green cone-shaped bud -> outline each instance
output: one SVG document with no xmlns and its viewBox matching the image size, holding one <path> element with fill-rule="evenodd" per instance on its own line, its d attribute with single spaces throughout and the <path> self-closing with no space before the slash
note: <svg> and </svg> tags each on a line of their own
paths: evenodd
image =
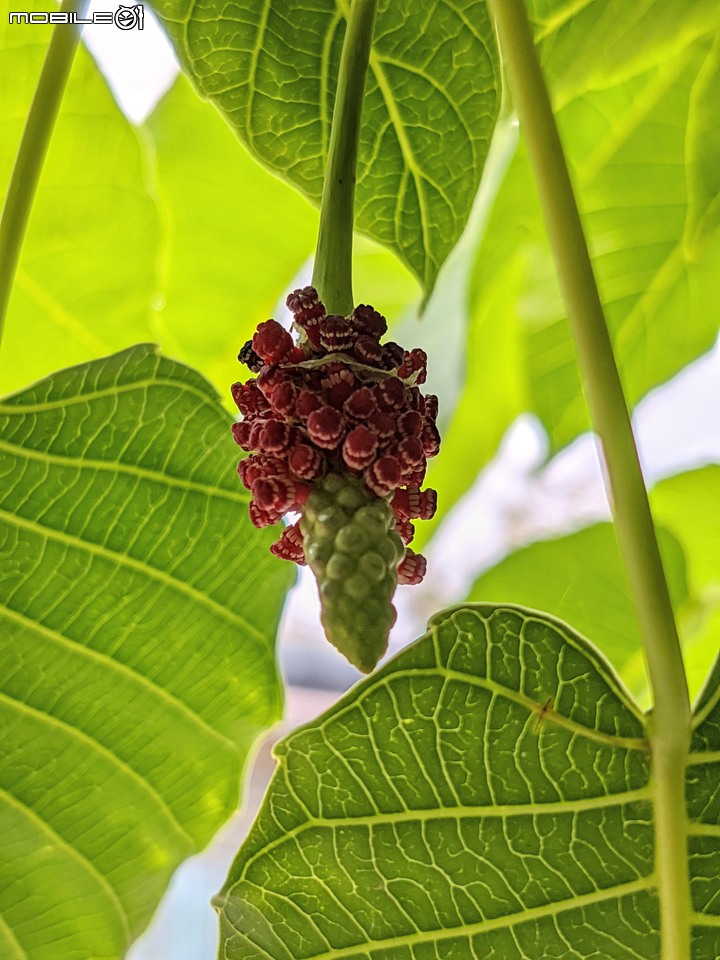
<svg viewBox="0 0 720 960">
<path fill-rule="evenodd" d="M 391 602 L 397 583 L 397 567 L 404 554 L 404 544 L 393 528 L 394 518 L 389 502 L 371 493 L 359 478 L 332 473 L 315 483 L 304 506 L 300 526 L 303 534 L 305 556 L 317 579 L 322 608 L 321 618 L 328 640 L 352 663 L 366 674 L 372 670 L 387 648 L 389 631 L 395 620 L 395 610 Z"/>
</svg>

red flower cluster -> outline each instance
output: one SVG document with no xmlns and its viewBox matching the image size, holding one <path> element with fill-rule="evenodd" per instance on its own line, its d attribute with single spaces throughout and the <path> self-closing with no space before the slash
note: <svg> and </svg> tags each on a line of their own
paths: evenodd
<svg viewBox="0 0 720 960">
<path fill-rule="evenodd" d="M 239 463 L 238 474 L 252 496 L 249 509 L 252 522 L 259 527 L 277 523 L 286 512 L 301 510 L 313 482 L 331 471 L 362 476 L 367 487 L 378 496 L 391 500 L 397 530 L 406 546 L 414 537 L 413 519 L 430 519 L 436 511 L 436 491 L 420 489 L 425 476 L 427 459 L 438 454 L 440 439 L 436 424 L 437 397 L 419 392 L 426 377 L 426 354 L 420 349 L 405 351 L 395 342 L 380 343 L 387 329 L 385 318 L 368 305 L 358 305 L 348 317 L 328 315 L 314 288 L 306 287 L 290 294 L 287 299 L 299 337 L 297 345 L 291 334 L 273 319 L 260 324 L 252 339 L 242 348 L 239 357 L 258 377 L 233 385 L 232 394 L 243 419 L 233 425 L 234 438 L 242 449 L 252 454 Z M 276 556 L 304 565 L 302 537 L 298 524 L 287 527 L 271 549 Z M 418 583 L 424 578 L 426 559 L 408 548 L 398 570 L 399 583 Z"/>
</svg>

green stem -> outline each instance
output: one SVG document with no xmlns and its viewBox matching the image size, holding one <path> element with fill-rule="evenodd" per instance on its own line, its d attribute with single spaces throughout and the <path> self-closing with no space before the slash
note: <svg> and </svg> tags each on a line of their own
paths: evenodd
<svg viewBox="0 0 720 960">
<path fill-rule="evenodd" d="M 63 94 L 80 37 L 80 28 L 67 24 L 58 24 L 54 28 L 27 119 L 11 176 L 0 220 L 0 343 L 2 339 L 4 324 L 23 240 L 38 182 Z M 59 11 L 83 15 L 87 0 L 63 0 Z"/>
<path fill-rule="evenodd" d="M 630 420 L 565 159 L 523 0 L 489 0 L 521 125 L 537 185 L 578 356 L 591 418 L 604 452 L 617 535 L 639 621 L 655 710 L 649 728 L 653 762 L 657 874 L 659 887 L 663 960 L 689 960 L 690 904 L 684 790 L 684 775 L 690 735 L 690 706 L 680 644 Z"/>
<path fill-rule="evenodd" d="M 313 276 L 313 282 L 329 313 L 348 315 L 354 306 L 352 288 L 352 251 L 357 155 L 365 84 L 377 5 L 377 0 L 352 0 L 342 51 L 322 199 L 319 231 Z"/>
</svg>

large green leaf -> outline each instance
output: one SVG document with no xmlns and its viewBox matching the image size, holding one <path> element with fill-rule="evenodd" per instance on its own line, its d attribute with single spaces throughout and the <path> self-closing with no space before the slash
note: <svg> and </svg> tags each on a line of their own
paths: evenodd
<svg viewBox="0 0 720 960">
<path fill-rule="evenodd" d="M 478 185 L 499 105 L 497 54 L 485 4 L 482 0 L 460 0 L 456 3 L 402 4 L 380 0 L 364 106 L 358 173 L 356 222 L 359 229 L 396 250 L 429 291 L 438 269 L 464 229 Z M 202 93 L 213 100 L 257 157 L 317 203 L 321 197 L 341 47 L 349 8 L 347 0 L 308 6 L 277 0 L 247 0 L 233 6 L 210 0 L 154 0 L 153 6 L 162 17 L 181 60 Z"/>
<path fill-rule="evenodd" d="M 643 718 L 602 657 L 585 640 L 559 621 L 518 607 L 479 605 L 456 608 L 434 617 L 427 634 L 317 720 L 283 740 L 276 752 L 280 763 L 257 820 L 216 901 L 221 913 L 222 955 L 226 960 L 465 960 L 471 958 L 656 959 L 659 954 L 657 882 L 653 872 L 653 787 Z M 700 725 L 688 786 L 693 871 L 695 959 L 711 960 L 719 944 L 718 821 L 717 784 L 708 761 L 717 762 L 720 722 Z"/>
<path fill-rule="evenodd" d="M 716 0 L 688 0 L 680 5 L 674 0 L 645 0 L 641 3 L 629 4 L 627 0 L 581 0 L 575 3 L 564 0 L 527 0 L 541 59 L 552 83 L 553 90 L 563 98 L 581 89 L 605 87 L 609 81 L 620 79 L 637 70 L 667 60 L 699 36 L 705 34 L 720 22 Z"/>
<path fill-rule="evenodd" d="M 203 846 L 237 806 L 245 756 L 259 733 L 279 717 L 280 695 L 273 657 L 274 632 L 291 571 L 267 553 L 268 533 L 254 529 L 247 518 L 247 498 L 236 477 L 228 418 L 207 382 L 195 372 L 156 355 L 153 347 L 140 346 L 106 359 L 61 372 L 0 403 L 0 529 L 1 584 L 0 710 L 4 744 L 0 757 L 0 915 L 0 956 L 39 960 L 116 960 L 146 924 L 179 862 Z"/>
<path fill-rule="evenodd" d="M 670 60 L 614 86 L 575 95 L 559 112 L 558 119 L 573 171 L 581 210 L 617 358 L 629 402 L 633 404 L 711 346 L 718 332 L 718 316 L 712 305 L 720 295 L 720 231 L 708 229 L 689 251 L 684 240 L 689 207 L 686 158 L 689 110 L 707 58 L 707 44 L 701 41 Z M 514 311 L 493 309 L 494 324 L 512 323 L 517 314 L 523 342 L 517 359 L 529 384 L 529 406 L 538 414 L 548 430 L 554 448 L 562 447 L 589 426 L 575 355 L 527 159 L 522 149 L 511 165 L 498 197 L 478 258 L 475 301 L 492 306 L 497 275 L 507 285 L 501 303 L 512 297 Z M 682 337 L 677 336 L 678 318 L 682 318 Z M 708 110 L 704 128 L 711 135 Z"/>
<path fill-rule="evenodd" d="M 688 186 L 689 209 L 686 225 L 686 235 L 691 254 L 695 244 L 720 225 L 720 129 L 717 123 L 717 105 L 720 101 L 720 30 L 698 75 L 690 105 L 688 128 L 689 181 Z"/>
<path fill-rule="evenodd" d="M 0 391 L 16 389 L 63 366 L 99 357 L 140 340 L 152 339 L 150 307 L 157 283 L 157 249 L 160 227 L 155 204 L 148 189 L 148 172 L 138 134 L 121 114 L 89 54 L 82 47 L 78 50 L 37 190 L 10 303 L 0 360 Z M 0 197 L 4 195 L 52 27 L 9 25 L 5 12 L 0 19 Z M 48 10 L 43 0 L 32 0 L 25 10 Z"/>
</svg>

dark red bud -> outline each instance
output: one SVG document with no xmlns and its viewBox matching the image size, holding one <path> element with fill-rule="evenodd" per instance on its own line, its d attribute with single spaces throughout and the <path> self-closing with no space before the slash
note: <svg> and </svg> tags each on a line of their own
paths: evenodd
<svg viewBox="0 0 720 960">
<path fill-rule="evenodd" d="M 264 362 L 270 365 L 280 363 L 290 352 L 294 346 L 292 336 L 277 321 L 270 319 L 259 325 L 252 339 L 252 349 Z"/>
<path fill-rule="evenodd" d="M 231 430 L 236 443 L 244 450 L 249 452 L 254 449 L 251 443 L 252 422 L 246 420 L 232 424 Z"/>
<path fill-rule="evenodd" d="M 387 323 L 384 317 L 377 311 L 369 305 L 360 304 L 354 308 L 350 317 L 352 325 L 357 333 L 368 335 L 376 340 L 383 336 L 387 330 Z"/>
<path fill-rule="evenodd" d="M 323 405 L 321 399 L 315 394 L 308 390 L 302 390 L 298 397 L 295 411 L 298 418 L 303 421 L 307 420 L 309 416 Z"/>
<path fill-rule="evenodd" d="M 406 403 L 406 390 L 404 384 L 396 377 L 390 377 L 380 382 L 376 388 L 376 394 L 379 409 L 385 412 L 397 412 L 403 409 Z"/>
<path fill-rule="evenodd" d="M 264 453 L 280 453 L 288 449 L 292 442 L 293 438 L 293 431 L 290 425 L 284 421 L 275 420 L 273 421 L 266 421 L 259 434 L 257 446 L 257 449 Z"/>
<path fill-rule="evenodd" d="M 353 392 L 344 405 L 344 412 L 350 417 L 356 420 L 366 420 L 376 411 L 376 400 L 370 387 L 361 387 Z"/>
<path fill-rule="evenodd" d="M 325 459 L 320 452 L 307 444 L 300 443 L 291 449 L 288 458 L 288 465 L 292 474 L 299 479 L 309 482 L 324 475 L 326 467 Z"/>
<path fill-rule="evenodd" d="M 431 422 L 426 422 L 422 436 L 422 441 L 425 454 L 429 458 L 436 456 L 440 448 L 440 435 L 436 426 Z"/>
<path fill-rule="evenodd" d="M 383 345 L 382 352 L 382 365 L 384 369 L 390 370 L 398 368 L 401 364 L 403 360 L 405 352 L 401 346 L 394 342 L 390 341 Z"/>
<path fill-rule="evenodd" d="M 394 456 L 386 456 L 381 458 L 365 470 L 364 477 L 367 486 L 379 496 L 386 496 L 401 483 L 401 469 L 399 461 Z"/>
<path fill-rule="evenodd" d="M 425 455 L 423 446 L 420 440 L 416 437 L 406 437 L 397 445 L 397 454 L 404 468 L 408 468 L 413 470 L 425 462 Z"/>
<path fill-rule="evenodd" d="M 343 445 L 343 459 L 349 468 L 358 471 L 362 470 L 373 462 L 377 453 L 378 441 L 377 435 L 364 425 L 360 425 L 348 432 Z"/>
<path fill-rule="evenodd" d="M 369 336 L 361 336 L 354 342 L 353 353 L 355 358 L 361 363 L 372 366 L 379 366 L 382 359 L 382 349 L 378 341 Z"/>
<path fill-rule="evenodd" d="M 375 411 L 368 420 L 368 424 L 381 440 L 393 437 L 396 431 L 396 422 L 393 417 L 386 413 L 379 411 Z"/>
<path fill-rule="evenodd" d="M 425 557 L 421 554 L 416 554 L 412 549 L 407 548 L 404 558 L 398 566 L 398 583 L 403 584 L 419 584 L 423 579 L 427 569 L 427 562 Z"/>
<path fill-rule="evenodd" d="M 424 423 L 423 417 L 416 410 L 407 410 L 398 419 L 398 429 L 399 433 L 406 437 L 420 437 L 423 431 Z"/>
<path fill-rule="evenodd" d="M 344 316 L 330 315 L 321 320 L 319 337 L 321 346 L 329 352 L 349 351 L 352 347 L 354 339 L 354 331 Z"/>
<path fill-rule="evenodd" d="M 330 450 L 335 448 L 340 441 L 344 430 L 344 423 L 342 415 L 332 407 L 326 405 L 312 412 L 308 418 L 307 429 L 310 439 L 319 447 Z"/>
<path fill-rule="evenodd" d="M 406 547 L 414 538 L 414 526 L 407 518 L 396 518 L 395 523 L 395 529 L 398 533 Z"/>
</svg>

